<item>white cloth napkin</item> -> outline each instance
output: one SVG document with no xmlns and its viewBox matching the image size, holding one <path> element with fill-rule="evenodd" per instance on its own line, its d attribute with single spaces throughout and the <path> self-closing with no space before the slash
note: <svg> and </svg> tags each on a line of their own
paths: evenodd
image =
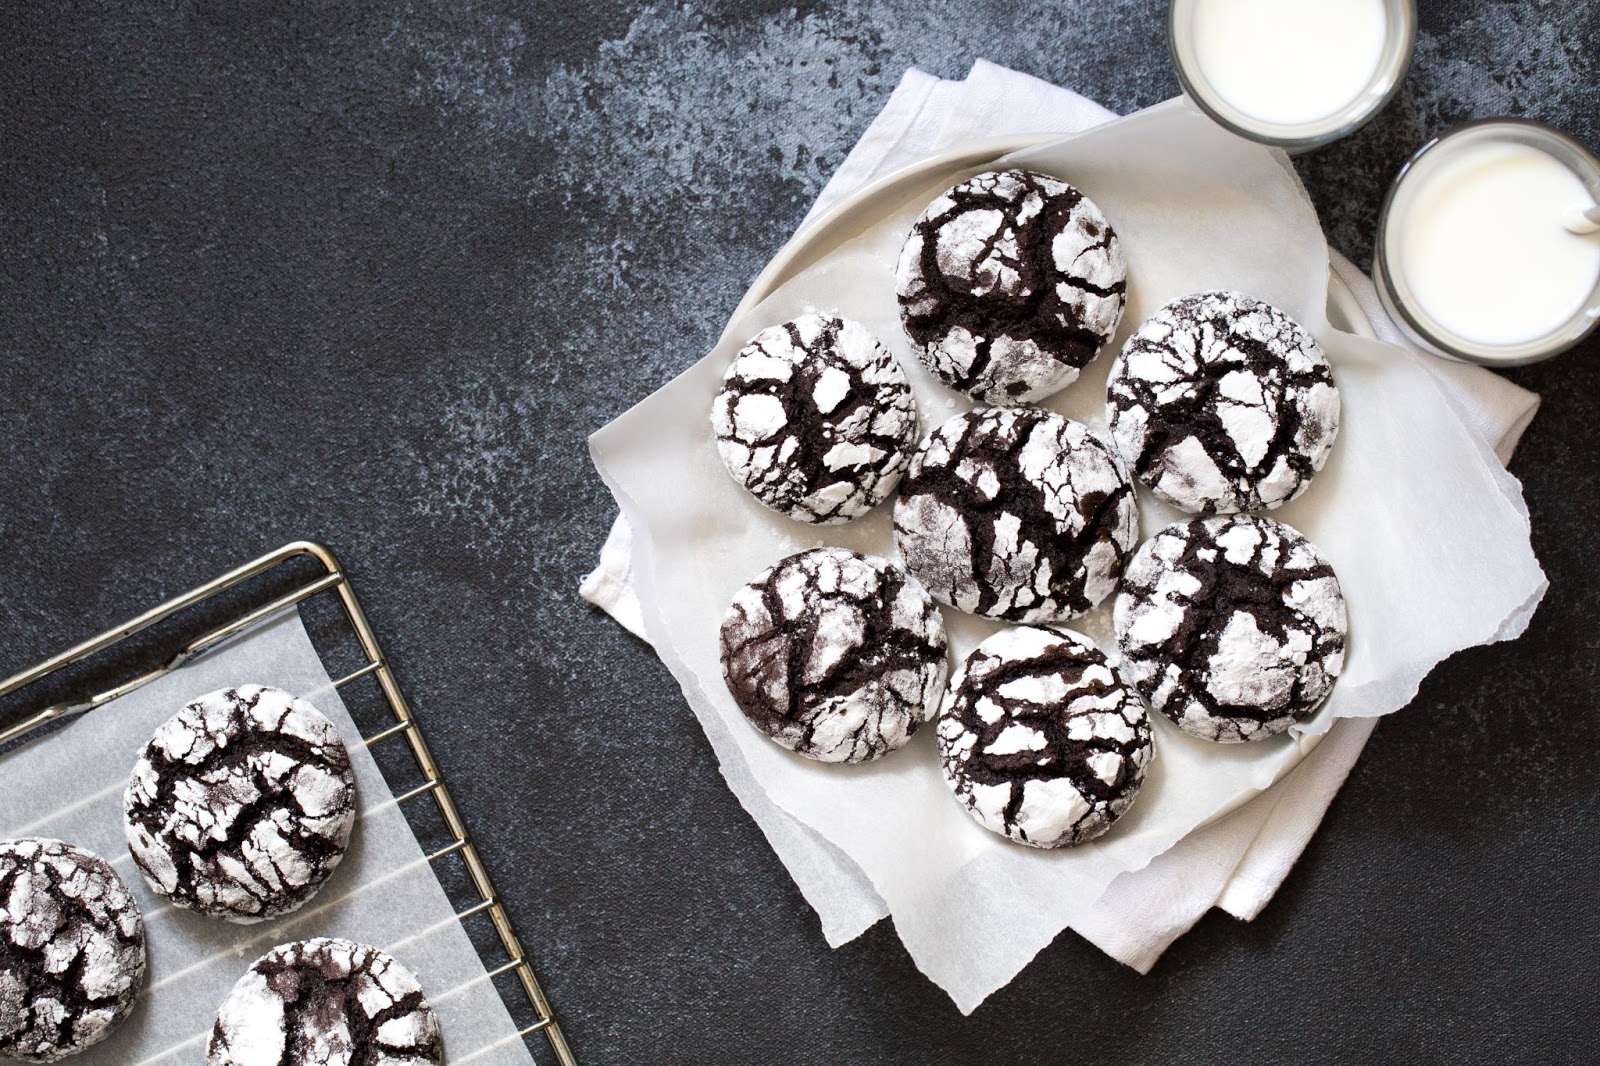
<svg viewBox="0 0 1600 1066">
<path fill-rule="evenodd" d="M 1306 846 L 1376 725 L 1376 719 L 1340 719 L 1325 739 L 1288 777 L 1228 817 L 1189 836 L 1141 870 L 1122 875 L 1074 930 L 1111 956 L 1146 973 L 1165 949 L 1214 905 L 1248 921 L 1268 903 Z M 857 188 L 924 155 L 953 146 L 1009 134 L 1082 131 L 1115 115 L 1078 94 L 980 59 L 964 81 L 948 81 L 911 69 L 820 195 L 806 222 Z M 811 831 L 775 809 L 762 822 L 781 857 L 818 909 L 828 941 L 835 946 L 852 939 L 886 913 L 885 905 L 851 861 Z M 1539 397 L 1478 366 L 1426 360 L 1463 419 L 1505 463 L 1537 411 Z M 619 515 L 602 550 L 598 567 L 581 582 L 580 594 L 644 638 L 643 615 L 630 581 L 632 531 Z M 1369 278 L 1336 252 L 1332 269 L 1353 290 L 1381 340 L 1408 344 L 1382 311 Z M 730 783 L 751 812 L 771 802 L 760 792 L 730 778 Z"/>
</svg>

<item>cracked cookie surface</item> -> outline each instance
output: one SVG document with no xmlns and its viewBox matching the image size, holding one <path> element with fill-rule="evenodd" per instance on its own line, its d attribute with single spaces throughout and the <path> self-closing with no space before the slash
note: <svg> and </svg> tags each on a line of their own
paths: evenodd
<svg viewBox="0 0 1600 1066">
<path fill-rule="evenodd" d="M 413 972 L 377 948 L 337 938 L 318 938 L 277 947 L 255 962 L 222 1003 L 208 1046 L 207 1066 L 417 1066 L 442 1062 L 442 1037 L 433 1012 Z"/>
<path fill-rule="evenodd" d="M 1312 713 L 1330 693 L 1343 666 L 1347 625 L 1345 601 L 1332 567 L 1311 542 L 1291 527 L 1263 515 L 1213 516 L 1166 526 L 1141 546 L 1130 563 L 1112 615 L 1126 675 L 1148 702 L 1193 736 L 1220 742 L 1254 741 L 1278 734 Z"/>
<path fill-rule="evenodd" d="M 1061 621 L 1085 613 L 1111 593 L 1136 542 L 1138 514 L 1132 488 L 1113 450 L 1087 427 L 1053 413 L 1030 408 L 988 408 L 957 415 L 933 430 L 914 453 L 893 512 L 897 543 L 909 569 L 937 600 L 971 613 L 1018 622 Z"/>
<path fill-rule="evenodd" d="M 1097 206 L 1068 182 L 1024 169 L 981 173 L 943 193 L 922 212 L 903 245 L 897 268 L 897 291 L 904 326 L 925 365 L 945 383 L 980 401 L 997 404 L 1035 402 L 1071 384 L 1115 332 L 1126 301 L 1127 266 L 1117 235 Z"/>
<path fill-rule="evenodd" d="M 1341 399 L 1326 358 L 1310 333 L 1277 308 L 1248 296 L 1218 291 L 1185 296 L 1162 307 L 1129 338 L 1109 373 L 1107 407 L 1113 441 L 1136 476 L 1159 497 L 1189 513 L 1230 513 L 1277 508 L 1302 494 L 1327 458 L 1340 427 Z"/>
<path fill-rule="evenodd" d="M 314 895 L 342 859 L 355 817 L 355 784 L 349 754 L 331 722 L 308 702 L 274 688 L 251 685 L 216 691 L 196 699 L 159 727 L 136 765 L 124 795 L 124 821 L 130 852 L 149 886 L 179 906 L 238 923 L 257 922 L 293 911 Z"/>
<path fill-rule="evenodd" d="M 107 1037 L 130 1014 L 143 984 L 146 967 L 145 932 L 135 899 L 109 864 L 98 855 L 57 840 L 39 837 L 0 841 L 0 1059 L 47 1063 L 77 1053 Z"/>
<path fill-rule="evenodd" d="M 892 494 L 917 439 L 918 421 L 908 379 L 896 359 L 863 325 L 847 319 L 812 312 L 761 331 L 735 356 L 713 403 L 711 422 L 720 456 L 732 477 L 767 507 L 797 520 L 815 524 L 838 524 L 862 516 Z"/>
<path fill-rule="evenodd" d="M 1021 626 L 994 634 L 979 645 L 953 677 L 936 732 L 944 779 L 974 820 L 1015 842 L 1040 849 L 1082 844 L 1105 833 L 1132 806 L 1154 753 L 1149 718 L 1137 695 L 1087 637 L 1071 631 Z"/>
<path fill-rule="evenodd" d="M 944 625 L 937 606 L 916 581 L 890 562 L 833 546 L 796 553 L 775 564 L 736 594 L 721 626 L 723 675 L 738 706 L 757 728 L 785 748 L 818 761 L 855 763 L 877 758 L 904 745 L 914 731 L 936 714 L 948 669 Z"/>
</svg>

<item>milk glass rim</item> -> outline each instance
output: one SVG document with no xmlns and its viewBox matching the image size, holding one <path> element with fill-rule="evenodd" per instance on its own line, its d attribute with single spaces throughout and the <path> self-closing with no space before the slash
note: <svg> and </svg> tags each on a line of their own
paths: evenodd
<svg viewBox="0 0 1600 1066">
<path fill-rule="evenodd" d="M 1600 158 L 1572 136 L 1544 121 L 1516 116 L 1489 116 L 1462 122 L 1431 138 L 1406 160 L 1389 186 L 1378 217 L 1374 243 L 1373 277 L 1382 303 L 1403 330 L 1428 347 L 1454 359 L 1491 366 L 1508 367 L 1532 364 L 1559 355 L 1581 343 L 1600 326 L 1600 317 L 1593 313 L 1600 305 L 1600 277 L 1576 317 L 1589 315 L 1588 326 L 1549 348 L 1539 346 L 1540 338 L 1518 345 L 1485 345 L 1477 350 L 1463 348 L 1455 339 L 1443 337 L 1420 321 L 1401 294 L 1396 292 L 1390 263 L 1387 236 L 1392 207 L 1403 182 L 1423 158 L 1442 143 L 1472 131 L 1494 126 L 1506 127 L 1558 145 L 1588 168 L 1589 173 L 1577 175 L 1592 192 L 1600 195 Z M 1545 337 L 1561 334 L 1559 329 Z M 1495 354 L 1494 349 L 1501 349 L 1505 354 Z"/>
<path fill-rule="evenodd" d="M 1295 154 L 1318 148 L 1350 134 L 1367 124 L 1395 98 L 1404 82 L 1412 60 L 1417 32 L 1416 0 L 1382 0 L 1387 14 L 1386 39 L 1380 65 L 1365 89 L 1350 104 L 1317 123 L 1287 124 L 1260 122 L 1253 124 L 1247 115 L 1220 99 L 1199 69 L 1198 61 L 1187 55 L 1184 45 L 1192 45 L 1192 35 L 1185 25 L 1180 34 L 1179 15 L 1190 13 L 1198 0 L 1171 0 L 1168 7 L 1167 27 L 1170 52 L 1182 90 L 1212 120 L 1241 137 Z"/>
</svg>

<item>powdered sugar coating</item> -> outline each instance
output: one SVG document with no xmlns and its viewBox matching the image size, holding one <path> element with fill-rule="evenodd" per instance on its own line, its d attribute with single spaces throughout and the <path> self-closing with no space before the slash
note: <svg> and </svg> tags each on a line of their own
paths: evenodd
<svg viewBox="0 0 1600 1066">
<path fill-rule="evenodd" d="M 978 174 L 936 198 L 916 221 L 903 247 L 897 267 L 897 287 L 903 322 L 925 365 L 949 385 L 983 402 L 999 404 L 1035 402 L 1069 385 L 1115 333 L 1125 302 L 1127 268 L 1118 237 L 1096 205 L 1072 185 L 1046 175 L 1020 169 Z"/>
<path fill-rule="evenodd" d="M 960 802 L 981 825 L 1016 842 L 1040 849 L 1080 844 L 1102 835 L 1132 806 L 1154 754 L 1149 719 L 1137 695 L 1087 636 L 1068 630 L 1020 627 L 1002 631 L 981 642 L 954 676 L 938 724 L 938 744 L 944 777 Z"/>
<path fill-rule="evenodd" d="M 278 689 L 251 685 L 214 692 L 196 699 L 159 727 L 136 766 L 124 795 L 125 828 L 130 850 L 148 885 L 180 906 L 238 923 L 255 923 L 296 910 L 318 890 L 342 858 L 354 821 L 354 778 L 348 752 L 333 726 L 313 705 Z"/>
<path fill-rule="evenodd" d="M 1086 612 L 1111 593 L 1136 542 L 1138 517 L 1132 487 L 1112 449 L 1083 425 L 1053 413 L 1029 408 L 988 408 L 957 415 L 936 428 L 920 445 L 904 478 L 894 512 L 897 543 L 909 569 L 939 601 L 968 612 L 1018 622 L 1062 621 Z"/>
<path fill-rule="evenodd" d="M 936 713 L 948 668 L 943 620 L 929 596 L 914 580 L 888 561 L 829 546 L 790 555 L 736 593 L 721 628 L 722 664 L 729 691 L 751 722 L 784 748 L 823 762 L 859 762 L 877 758 L 904 745 L 911 735 Z"/>
<path fill-rule="evenodd" d="M 277 947 L 253 964 L 222 1004 L 208 1045 L 207 1066 L 417 1066 L 442 1062 L 443 1050 L 438 1023 L 413 972 L 375 947 L 336 938 L 318 938 Z"/>
<path fill-rule="evenodd" d="M 1112 615 L 1128 678 L 1152 706 L 1195 737 L 1222 742 L 1253 741 L 1279 734 L 1310 714 L 1327 697 L 1343 667 L 1347 623 L 1345 603 L 1333 568 L 1310 541 L 1291 527 L 1262 515 L 1214 516 L 1167 526 L 1142 545 L 1129 565 Z"/>
<path fill-rule="evenodd" d="M 1276 508 L 1301 495 L 1324 464 L 1340 428 L 1341 397 L 1317 340 L 1282 311 L 1251 297 L 1218 290 L 1185 297 L 1163 306 L 1130 337 L 1112 368 L 1108 384 L 1108 410 L 1113 440 L 1136 476 L 1159 497 L 1190 513 L 1231 513 Z"/>
<path fill-rule="evenodd" d="M 903 471 L 919 428 L 908 380 L 895 358 L 865 327 L 849 319 L 812 312 L 762 331 L 732 360 L 712 409 L 711 422 L 720 455 L 733 478 L 767 507 L 798 520 L 816 524 L 839 524 L 864 515 L 891 494 Z"/>
<path fill-rule="evenodd" d="M 104 858 L 54 839 L 25 838 L 0 842 L 0 1058 L 49 1063 L 79 1052 L 104 1039 L 131 1014 L 146 972 L 145 932 L 137 904 L 126 886 Z"/>
</svg>

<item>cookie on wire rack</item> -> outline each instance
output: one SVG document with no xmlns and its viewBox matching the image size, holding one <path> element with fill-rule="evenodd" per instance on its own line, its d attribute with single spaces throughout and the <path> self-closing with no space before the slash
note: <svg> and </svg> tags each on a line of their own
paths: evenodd
<svg viewBox="0 0 1600 1066">
<path fill-rule="evenodd" d="M 124 823 L 131 854 L 150 888 L 179 906 L 235 923 L 255 923 L 294 911 L 312 897 L 342 860 L 355 819 L 355 780 L 348 752 L 331 722 L 309 702 L 273 687 L 247 685 L 202 695 L 160 726 L 138 761 L 124 795 Z"/>
<path fill-rule="evenodd" d="M 80 1052 L 106 1038 L 131 1014 L 143 984 L 146 970 L 145 929 L 136 901 L 112 867 L 96 854 L 57 840 L 42 837 L 0 841 L 0 1059 L 48 1063 Z"/>
<path fill-rule="evenodd" d="M 207 1048 L 206 1066 L 438 1066 L 444 1057 L 440 1027 L 414 973 L 380 949 L 339 938 L 317 938 L 278 946 L 256 961 L 236 984 L 221 1006 Z"/>
</svg>

